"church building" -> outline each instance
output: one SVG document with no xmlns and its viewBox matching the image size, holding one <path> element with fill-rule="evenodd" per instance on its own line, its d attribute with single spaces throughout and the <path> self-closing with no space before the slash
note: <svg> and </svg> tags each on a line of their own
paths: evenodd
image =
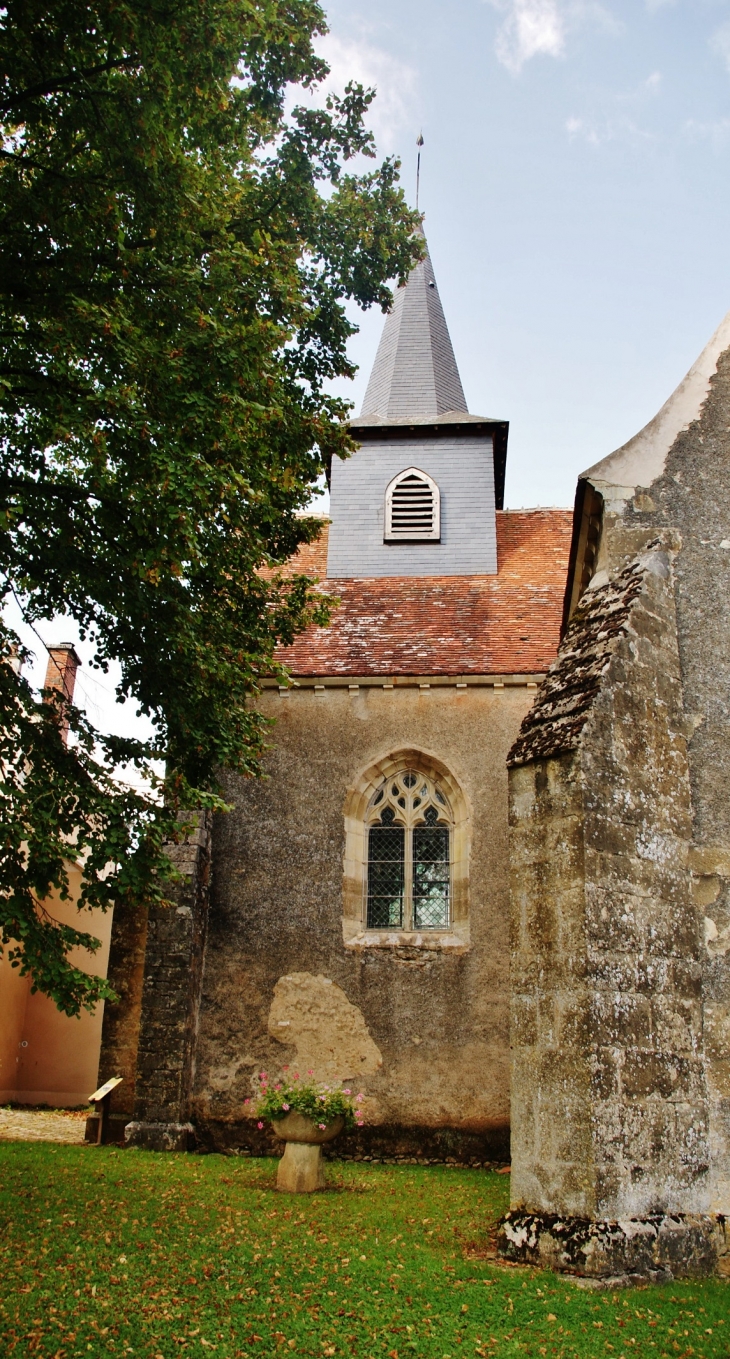
<svg viewBox="0 0 730 1359">
<path fill-rule="evenodd" d="M 359 450 L 332 469 L 330 522 L 283 570 L 308 572 L 333 601 L 331 626 L 310 628 L 279 654 L 288 679 L 267 679 L 257 700 L 273 725 L 262 778 L 223 777 L 231 812 L 198 824 L 173 854 L 182 875 L 174 902 L 151 911 L 115 909 L 107 974 L 121 999 L 104 1010 L 99 1082 L 120 1073 L 109 1130 L 113 1139 L 142 1147 L 259 1153 L 277 1150 L 273 1134 L 250 1114 L 257 1073 L 293 1070 L 363 1091 L 365 1125 L 333 1145 L 335 1156 L 477 1163 L 511 1158 L 511 1204 L 500 1225 L 500 1251 L 513 1260 L 595 1277 L 604 1286 L 730 1272 L 730 403 L 730 313 L 658 415 L 630 441 L 579 477 L 574 511 L 503 509 L 508 424 L 468 412 L 428 253 L 393 299 L 354 434 Z M 18 1074 L 28 1090 L 34 1055 Z"/>
<path fill-rule="evenodd" d="M 99 1079 L 121 1073 L 114 1119 L 137 1144 L 259 1150 L 269 1145 L 248 1112 L 255 1073 L 288 1067 L 327 1080 L 351 1079 L 365 1095 L 366 1124 L 340 1151 L 356 1155 L 482 1161 L 508 1158 L 510 1117 L 508 805 L 507 755 L 558 647 L 572 520 L 564 509 L 504 510 L 508 422 L 468 412 L 429 253 L 397 292 L 385 324 L 360 415 L 351 424 L 360 449 L 332 468 L 330 521 L 286 569 L 309 572 L 336 602 L 329 628 L 312 627 L 281 653 L 290 681 L 265 680 L 259 706 L 274 721 L 262 779 L 223 778 L 231 810 L 175 852 L 188 882 L 175 907 L 142 919 L 115 915 L 109 975 L 121 1001 L 106 1008 Z"/>
</svg>

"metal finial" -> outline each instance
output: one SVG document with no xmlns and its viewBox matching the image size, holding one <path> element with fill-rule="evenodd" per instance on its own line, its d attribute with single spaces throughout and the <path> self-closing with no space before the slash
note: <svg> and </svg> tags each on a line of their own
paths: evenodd
<svg viewBox="0 0 730 1359">
<path fill-rule="evenodd" d="M 418 136 L 416 144 L 418 148 L 417 163 L 417 175 L 416 198 L 416 211 L 418 211 L 419 205 L 420 175 L 421 147 L 423 147 L 424 143 L 422 132 Z"/>
</svg>

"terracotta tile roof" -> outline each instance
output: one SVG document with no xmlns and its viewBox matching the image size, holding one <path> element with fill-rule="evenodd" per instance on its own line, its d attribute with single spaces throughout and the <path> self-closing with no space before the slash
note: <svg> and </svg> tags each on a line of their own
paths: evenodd
<svg viewBox="0 0 730 1359">
<path fill-rule="evenodd" d="M 327 526 L 318 541 L 303 548 L 288 568 L 320 577 L 322 589 L 340 599 L 329 629 L 312 628 L 277 654 L 294 676 L 387 675 L 530 674 L 546 672 L 557 652 L 572 528 L 572 510 L 549 509 L 497 512 L 498 572 L 497 576 L 407 577 L 326 580 Z"/>
</svg>

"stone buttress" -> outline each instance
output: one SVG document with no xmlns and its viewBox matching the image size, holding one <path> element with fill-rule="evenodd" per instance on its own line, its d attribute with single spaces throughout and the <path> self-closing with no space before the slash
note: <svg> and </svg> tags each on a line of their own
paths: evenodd
<svg viewBox="0 0 730 1359">
<path fill-rule="evenodd" d="M 513 1209 L 504 1230 L 507 1253 L 600 1273 L 670 1269 L 676 1273 L 730 1268 L 725 1224 L 730 1216 L 730 664 L 730 313 L 665 406 L 636 437 L 584 473 L 578 481 L 561 653 L 512 752 L 510 778 L 513 866 Z M 575 663 L 583 645 L 594 650 L 593 674 L 586 689 Z M 601 610 L 619 631 L 594 630 Z M 626 592 L 634 575 L 642 588 L 631 602 Z M 666 558 L 666 575 L 651 565 Z"/>
<path fill-rule="evenodd" d="M 509 756 L 512 923 L 512 1208 L 501 1228 L 505 1254 L 587 1274 L 699 1275 L 714 1268 L 720 1243 L 710 1208 L 708 1096 L 702 1046 L 701 923 L 693 901 L 690 882 L 691 800 L 675 611 L 671 533 L 606 582 L 584 593 L 541 691 Z"/>
<path fill-rule="evenodd" d="M 106 1005 L 100 1063 L 101 1079 L 120 1073 L 126 1078 L 113 1094 L 109 1138 L 156 1150 L 184 1150 L 193 1144 L 190 1114 L 208 913 L 210 865 L 210 817 L 203 813 L 186 814 L 186 823 L 197 823 L 180 844 L 169 846 L 167 852 L 180 878 L 171 888 L 169 903 L 144 912 L 137 910 L 117 920 L 108 976 L 120 995 L 118 1005 Z"/>
</svg>

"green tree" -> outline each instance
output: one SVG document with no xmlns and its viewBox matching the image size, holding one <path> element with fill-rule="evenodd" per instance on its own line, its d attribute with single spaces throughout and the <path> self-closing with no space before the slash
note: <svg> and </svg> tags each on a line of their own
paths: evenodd
<svg viewBox="0 0 730 1359">
<path fill-rule="evenodd" d="M 286 116 L 287 89 L 316 86 L 328 72 L 311 44 L 326 28 L 322 9 L 312 0 L 9 0 L 0 19 L 0 573 L 30 622 L 59 613 L 73 614 L 102 669 L 114 658 L 121 663 L 120 697 L 132 697 L 152 720 L 155 738 L 148 743 L 100 736 L 79 713 L 71 713 L 72 741 L 63 745 L 53 704 L 40 704 L 13 664 L 0 664 L 0 931 L 14 961 L 69 1014 L 109 993 L 106 983 L 69 965 L 68 949 L 90 935 L 57 925 L 42 904 L 52 888 L 68 893 L 66 865 L 70 852 L 84 859 L 83 907 L 156 900 L 166 891 L 165 844 L 181 807 L 217 806 L 216 767 L 255 774 L 266 730 L 254 704 L 260 676 L 274 670 L 274 647 L 326 613 L 306 576 L 282 577 L 275 570 L 318 526 L 296 515 L 332 458 L 350 451 L 346 404 L 326 393 L 328 380 L 348 373 L 346 300 L 389 306 L 388 278 L 404 278 L 420 252 L 393 159 L 358 175 L 346 163 L 375 149 L 362 121 L 373 95 L 354 85 L 319 108 L 311 101 Z M 125 763 L 149 774 L 153 760 L 163 760 L 168 774 L 150 796 L 124 789 L 112 776 Z M 5 625 L 0 642 L 7 663 L 18 640 Z"/>
</svg>

